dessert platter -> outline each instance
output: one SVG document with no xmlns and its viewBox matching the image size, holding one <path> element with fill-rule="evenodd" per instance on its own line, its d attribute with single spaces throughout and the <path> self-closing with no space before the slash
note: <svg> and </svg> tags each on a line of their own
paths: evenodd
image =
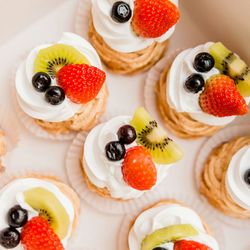
<svg viewBox="0 0 250 250">
<path fill-rule="evenodd" d="M 202 15 L 203 8 L 218 21 L 222 18 L 215 10 L 217 1 L 206 0 L 202 3 L 173 0 L 60 0 L 56 8 L 48 9 L 47 14 L 39 18 L 0 46 L 0 52 L 4 60 L 0 69 L 1 88 L 0 97 L 0 249 L 35 250 L 103 250 L 249 250 L 250 210 L 250 117 L 249 113 L 250 91 L 250 59 L 245 40 L 238 44 L 227 31 L 228 23 L 224 21 L 214 29 L 206 16 Z M 242 6 L 233 7 L 233 16 L 249 6 L 249 2 L 243 0 Z M 248 27 L 238 24 L 242 31 Z"/>
</svg>

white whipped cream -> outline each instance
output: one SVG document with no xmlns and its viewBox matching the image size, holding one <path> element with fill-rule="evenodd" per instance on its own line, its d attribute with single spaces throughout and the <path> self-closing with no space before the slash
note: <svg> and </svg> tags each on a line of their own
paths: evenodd
<svg viewBox="0 0 250 250">
<path fill-rule="evenodd" d="M 39 46 L 33 49 L 30 53 L 27 58 L 19 67 L 16 74 L 16 87 L 17 99 L 20 106 L 25 113 L 34 118 L 39 119 L 50 122 L 61 122 L 69 119 L 75 115 L 84 105 L 74 103 L 66 97 L 64 101 L 59 105 L 52 105 L 45 101 L 44 93 L 40 93 L 35 90 L 32 84 L 32 78 L 34 74 L 34 62 L 36 57 L 41 49 L 46 48 L 53 44 L 44 44 L 46 45 Z M 58 42 L 60 44 L 64 44 L 72 46 L 85 56 L 89 61 L 92 66 L 95 66 L 101 69 L 101 63 L 98 55 L 95 50 L 86 40 L 75 34 L 66 32 Z M 56 79 L 52 79 L 52 85 L 56 85 Z"/>
<path fill-rule="evenodd" d="M 129 233 L 128 241 L 129 243 L 129 250 L 140 250 L 143 239 L 148 235 L 159 229 L 169 226 L 173 225 L 184 224 L 189 224 L 193 226 L 197 230 L 199 234 L 193 237 L 185 238 L 185 240 L 192 240 L 204 244 L 208 246 L 213 250 L 220 250 L 217 241 L 211 236 L 207 234 L 202 222 L 199 216 L 192 209 L 176 204 L 164 204 L 149 209 L 145 211 L 139 215 Z M 173 243 L 168 243 L 158 246 L 165 247 L 169 250 L 173 250 Z"/>
<path fill-rule="evenodd" d="M 62 241 L 63 246 L 66 246 L 68 240 L 71 235 L 72 231 L 72 226 L 74 221 L 75 215 L 74 208 L 71 201 L 61 192 L 59 188 L 52 183 L 48 181 L 32 178 L 25 178 L 21 179 L 17 179 L 13 181 L 4 187 L 0 192 L 0 205 L 1 203 L 0 210 L 0 230 L 9 227 L 7 221 L 7 214 L 10 208 L 16 205 L 20 205 L 20 206 L 28 211 L 28 218 L 29 220 L 33 217 L 39 214 L 35 211 L 24 201 L 23 192 L 35 188 L 40 187 L 46 189 L 54 194 L 65 209 L 69 217 L 70 223 L 69 229 L 66 237 Z M 24 249 L 21 243 L 14 249 L 18 250 L 22 250 Z M 6 249 L 2 248 L 0 245 L 0 249 Z"/>
<path fill-rule="evenodd" d="M 243 208 L 250 210 L 250 187 L 244 180 L 244 175 L 246 171 L 250 168 L 250 146 L 246 146 L 237 151 L 237 152 L 232 158 L 229 165 L 226 176 L 226 186 L 229 193 L 232 198 L 237 204 Z"/>
<path fill-rule="evenodd" d="M 117 133 L 120 127 L 124 125 L 130 124 L 131 118 L 130 116 L 119 116 L 112 119 L 105 123 L 99 125 L 93 129 L 88 135 L 85 141 L 84 148 L 84 152 L 83 157 L 85 170 L 89 178 L 93 184 L 100 188 L 108 188 L 113 198 L 129 199 L 136 198 L 144 194 L 144 191 L 140 191 L 133 188 L 126 184 L 123 178 L 121 169 L 122 165 L 122 160 L 114 162 L 109 160 L 106 156 L 105 152 L 105 148 L 106 144 L 112 141 L 118 141 Z M 157 173 L 157 182 L 155 186 L 159 184 L 166 176 L 170 165 L 156 165 Z M 133 144 L 125 145 L 126 149 L 137 146 L 137 142 L 131 143 Z"/>
<path fill-rule="evenodd" d="M 201 92 L 196 94 L 186 91 L 184 87 L 185 82 L 188 77 L 192 74 L 197 73 L 202 75 L 205 81 L 212 76 L 220 73 L 220 71 L 214 67 L 213 69 L 206 73 L 197 72 L 193 66 L 193 63 L 196 55 L 202 52 L 208 52 L 209 47 L 214 43 L 209 42 L 208 43 L 200 45 L 194 48 L 188 49 L 183 51 L 177 56 L 173 62 L 168 75 L 167 82 L 167 86 L 166 91 L 170 106 L 179 112 L 187 112 L 194 119 L 200 122 L 208 125 L 217 126 L 222 126 L 226 125 L 230 123 L 236 118 L 235 116 L 225 117 L 216 117 L 207 113 L 203 112 L 199 104 L 199 97 Z M 249 103 L 249 99 L 246 99 L 247 103 Z"/>
<path fill-rule="evenodd" d="M 162 42 L 170 38 L 173 33 L 175 29 L 175 26 L 171 27 L 165 34 L 158 38 L 154 38 L 150 39 L 141 37 L 139 36 L 133 31 L 131 21 L 132 23 L 132 17 L 128 22 L 124 23 L 117 23 L 112 19 L 111 14 L 112 7 L 116 0 L 92 0 L 92 11 L 93 23 L 96 30 L 101 36 L 108 45 L 113 49 L 120 52 L 128 53 L 133 52 L 144 49 L 149 46 L 155 42 Z M 133 14 L 134 10 L 134 0 L 125 0 L 126 3 L 129 4 Z M 178 0 L 172 0 L 173 3 L 178 6 Z"/>
</svg>

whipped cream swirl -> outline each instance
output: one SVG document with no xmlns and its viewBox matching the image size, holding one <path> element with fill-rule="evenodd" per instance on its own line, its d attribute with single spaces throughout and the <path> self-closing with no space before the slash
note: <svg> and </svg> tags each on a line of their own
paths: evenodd
<svg viewBox="0 0 250 250">
<path fill-rule="evenodd" d="M 74 103 L 66 97 L 64 101 L 59 105 L 54 106 L 45 101 L 44 94 L 37 92 L 34 88 L 32 84 L 32 78 L 34 74 L 34 62 L 40 50 L 48 47 L 53 44 L 46 44 L 37 47 L 32 50 L 25 61 L 21 63 L 17 71 L 16 76 L 16 89 L 17 99 L 20 106 L 24 112 L 35 119 L 39 119 L 50 122 L 61 122 L 69 119 L 79 112 L 83 105 Z M 95 50 L 86 40 L 75 34 L 71 33 L 63 33 L 62 38 L 57 42 L 60 44 L 70 45 L 76 49 L 86 57 L 89 61 L 91 65 L 96 67 L 101 68 L 101 63 L 98 55 Z M 52 85 L 57 85 L 56 79 L 52 79 Z"/>
<path fill-rule="evenodd" d="M 107 188 L 110 192 L 113 198 L 129 199 L 136 198 L 144 194 L 144 191 L 140 191 L 133 188 L 126 184 L 123 178 L 121 169 L 122 165 L 122 160 L 114 162 L 107 159 L 105 152 L 105 147 L 107 143 L 118 140 L 117 131 L 124 125 L 130 124 L 131 118 L 130 116 L 118 116 L 105 123 L 99 125 L 93 129 L 88 135 L 85 141 L 83 158 L 84 164 L 84 168 L 89 178 L 93 184 L 100 188 Z M 170 165 L 156 165 L 157 173 L 157 182 L 155 186 L 159 184 L 166 176 Z M 137 146 L 136 142 L 131 143 L 133 144 L 125 145 L 126 149 L 132 147 Z"/>
<path fill-rule="evenodd" d="M 139 36 L 133 31 L 131 21 L 132 23 L 132 17 L 128 22 L 124 23 L 117 23 L 112 19 L 111 14 L 112 7 L 116 0 L 92 0 L 92 13 L 93 23 L 95 28 L 97 32 L 111 48 L 117 51 L 126 53 L 135 52 L 144 49 L 149 46 L 155 42 L 161 42 L 165 41 L 170 38 L 173 33 L 175 29 L 175 26 L 171 27 L 165 34 L 158 38 L 144 38 Z M 129 4 L 133 14 L 134 10 L 134 0 L 125 0 L 126 3 Z M 178 6 L 178 0 L 172 0 L 173 3 Z"/>
<path fill-rule="evenodd" d="M 235 116 L 225 117 L 216 117 L 207 113 L 203 112 L 199 104 L 199 99 L 200 93 L 195 94 L 189 92 L 185 90 L 184 85 L 186 80 L 191 74 L 198 73 L 202 75 L 205 81 L 212 76 L 220 73 L 220 71 L 214 67 L 213 69 L 206 73 L 197 72 L 194 67 L 193 64 L 196 55 L 202 52 L 208 52 L 209 47 L 214 43 L 209 42 L 208 43 L 200 45 L 194 48 L 188 49 L 183 51 L 177 56 L 173 62 L 168 74 L 166 91 L 169 103 L 172 108 L 179 112 L 187 112 L 193 119 L 205 124 L 215 126 L 224 126 L 232 122 L 236 118 Z M 246 98 L 247 103 L 249 103 L 249 98 Z"/>
<path fill-rule="evenodd" d="M 156 206 L 145 211 L 138 216 L 136 220 L 129 233 L 128 241 L 130 250 L 140 250 L 143 239 L 148 235 L 159 229 L 169 226 L 173 225 L 182 224 L 189 224 L 193 226 L 199 233 L 198 235 L 193 237 L 185 238 L 185 240 L 192 240 L 204 244 L 208 246 L 213 250 L 220 250 L 217 241 L 211 236 L 207 234 L 202 222 L 199 216 L 192 209 L 176 204 L 164 204 L 162 205 Z M 173 250 L 175 245 L 171 242 L 160 245 L 159 247 L 163 247 L 169 250 Z"/>
<path fill-rule="evenodd" d="M 226 184 L 227 190 L 234 201 L 240 206 L 245 209 L 250 210 L 250 187 L 244 180 L 244 175 L 247 170 L 250 169 L 250 146 L 246 146 L 242 148 L 232 157 L 232 158 L 229 165 L 226 176 Z"/>
<path fill-rule="evenodd" d="M 67 235 L 62 241 L 63 246 L 65 247 L 69 238 L 70 238 L 72 231 L 72 227 L 75 217 L 74 208 L 71 201 L 62 193 L 58 187 L 51 182 L 39 179 L 31 178 L 21 178 L 15 180 L 11 182 L 3 188 L 0 192 L 0 205 L 1 203 L 0 210 L 0 231 L 8 227 L 8 224 L 6 219 L 9 209 L 18 204 L 20 206 L 28 211 L 28 220 L 36 216 L 38 216 L 38 212 L 33 209 L 25 201 L 23 194 L 27 190 L 39 187 L 46 189 L 55 195 L 61 204 L 65 209 L 69 217 L 70 224 Z M 22 250 L 24 249 L 20 243 L 15 249 L 18 250 Z M 2 248 L 0 245 L 0 249 L 6 249 Z"/>
</svg>

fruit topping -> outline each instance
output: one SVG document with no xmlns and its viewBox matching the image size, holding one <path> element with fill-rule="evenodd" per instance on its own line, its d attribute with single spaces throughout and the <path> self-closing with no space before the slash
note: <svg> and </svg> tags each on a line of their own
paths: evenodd
<svg viewBox="0 0 250 250">
<path fill-rule="evenodd" d="M 43 218 L 38 216 L 33 218 L 22 228 L 21 237 L 21 242 L 24 246 L 25 250 L 46 250 L 44 249 L 51 250 L 63 250 L 64 248 L 62 245 L 60 240 L 49 224 L 48 221 Z"/>
<path fill-rule="evenodd" d="M 199 101 L 200 105 L 203 111 L 207 113 L 218 117 L 222 117 L 240 115 L 245 115 L 248 111 L 248 107 L 244 99 L 239 92 L 232 79 L 225 75 L 215 75 L 208 79 L 208 81 L 206 82 L 204 91 L 200 94 Z"/>
<path fill-rule="evenodd" d="M 199 72 L 208 72 L 213 68 L 215 64 L 215 60 L 214 59 L 209 53 L 204 52 L 197 54 L 194 60 L 194 68 Z"/>
<path fill-rule="evenodd" d="M 76 64 L 74 65 L 68 65 L 64 67 L 58 72 L 57 77 L 58 84 L 64 89 L 66 95 L 72 102 L 85 104 L 90 101 L 96 97 L 101 89 L 105 81 L 106 77 L 105 72 L 93 66 L 90 66 L 86 64 Z"/>
<path fill-rule="evenodd" d="M 250 169 L 249 169 L 245 172 L 244 176 L 244 180 L 249 186 L 250 184 Z"/>
<path fill-rule="evenodd" d="M 54 231 L 59 237 L 60 239 L 64 239 L 67 235 L 69 230 L 70 222 L 69 216 L 67 212 L 64 207 L 54 194 L 47 190 L 48 189 L 40 188 L 35 188 L 26 191 L 23 193 L 25 200 L 25 202 L 31 206 L 32 208 L 38 212 L 40 217 L 42 217 L 47 220 L 51 227 Z"/>
<path fill-rule="evenodd" d="M 189 224 L 181 224 L 179 225 L 173 225 L 162 228 L 155 231 L 151 234 L 147 235 L 143 240 L 141 246 L 141 250 L 152 250 L 153 248 L 162 244 L 178 240 L 189 237 L 192 237 L 198 235 L 198 233 L 196 229 Z"/>
<path fill-rule="evenodd" d="M 136 137 L 136 132 L 134 128 L 130 125 L 125 125 L 123 126 L 119 129 L 117 134 L 120 142 L 124 144 L 130 144 L 135 141 L 137 136 Z"/>
<path fill-rule="evenodd" d="M 118 141 L 114 141 L 110 142 L 106 145 L 105 150 L 107 158 L 111 161 L 119 161 L 123 159 L 125 155 L 126 151 L 124 144 Z"/>
<path fill-rule="evenodd" d="M 161 247 L 155 247 L 157 248 L 153 248 L 153 250 L 169 250 L 167 248 Z"/>
<path fill-rule="evenodd" d="M 212 250 L 211 248 L 205 245 L 198 242 L 193 241 L 189 240 L 183 240 L 175 242 L 174 246 L 174 250 Z"/>
<path fill-rule="evenodd" d="M 161 36 L 166 33 L 169 29 L 175 25 L 179 19 L 180 15 L 179 11 L 176 5 L 169 0 L 135 0 L 134 14 L 133 15 L 132 26 L 136 34 L 145 38 L 156 38 Z"/>
<path fill-rule="evenodd" d="M 136 147 L 129 148 L 126 153 L 122 166 L 122 172 L 124 180 L 128 185 L 135 189 L 142 191 L 146 190 L 150 190 L 155 184 L 157 180 L 157 171 L 154 163 L 150 153 L 147 149 L 141 146 L 134 146 Z"/>
<path fill-rule="evenodd" d="M 130 6 L 126 2 L 120 1 L 118 1 L 114 3 L 112 8 L 111 15 L 112 19 L 116 22 L 120 23 L 124 23 L 129 21 L 132 15 L 132 12 Z"/>
<path fill-rule="evenodd" d="M 8 212 L 7 218 L 9 226 L 13 227 L 14 228 L 18 228 L 23 226 L 27 223 L 28 219 L 28 214 L 27 210 L 23 209 L 20 205 L 15 205 L 17 206 L 12 207 Z"/>
<path fill-rule="evenodd" d="M 87 58 L 79 51 L 73 47 L 68 45 L 62 44 L 56 44 L 40 50 L 35 60 L 34 67 L 34 69 L 35 73 L 39 72 L 43 72 L 49 74 L 51 78 L 55 78 L 58 71 L 64 66 L 70 64 L 90 64 Z"/>
<path fill-rule="evenodd" d="M 51 80 L 50 76 L 46 73 L 42 72 L 39 72 L 37 73 L 33 76 L 32 81 L 33 87 L 34 87 L 36 91 L 40 92 L 44 92 L 49 88 L 51 84 Z"/>
<path fill-rule="evenodd" d="M 14 228 L 6 228 L 0 232 L 0 245 L 5 248 L 7 249 L 11 249 L 17 247 L 20 242 L 20 233 Z"/>
<path fill-rule="evenodd" d="M 65 99 L 65 95 L 64 91 L 61 87 L 55 86 L 53 86 L 49 88 L 45 93 L 45 100 L 52 105 L 57 105 L 61 104 L 64 100 Z"/>
<path fill-rule="evenodd" d="M 166 131 L 160 127 L 157 123 L 143 107 L 137 109 L 130 124 L 136 129 L 137 137 L 137 143 L 143 146 L 149 150 L 155 162 L 159 164 L 169 164 L 177 161 L 181 159 L 183 155 L 182 151 L 179 146 L 168 137 Z"/>
<path fill-rule="evenodd" d="M 209 53 L 214 57 L 215 61 L 215 66 L 223 73 L 233 78 L 242 96 L 246 97 L 250 96 L 250 70 L 246 63 L 235 54 L 225 47 L 221 42 L 217 42 L 212 45 L 209 49 Z"/>
<path fill-rule="evenodd" d="M 185 89 L 189 92 L 193 93 L 197 93 L 201 91 L 203 88 L 205 84 L 204 77 L 203 79 L 202 75 L 198 74 L 193 74 L 191 75 L 187 78 L 187 79 L 185 83 Z"/>
</svg>

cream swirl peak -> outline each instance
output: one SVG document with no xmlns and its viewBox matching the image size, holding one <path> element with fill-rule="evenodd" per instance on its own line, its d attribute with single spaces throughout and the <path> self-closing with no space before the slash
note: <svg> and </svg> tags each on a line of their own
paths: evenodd
<svg viewBox="0 0 250 250">
<path fill-rule="evenodd" d="M 42 120 L 50 122 L 61 122 L 69 119 L 75 115 L 85 105 L 72 102 L 71 99 L 66 96 L 64 101 L 58 105 L 51 105 L 50 103 L 46 102 L 44 96 L 36 91 L 32 85 L 32 78 L 34 74 L 35 64 L 36 58 L 40 51 L 44 49 L 49 48 L 53 44 L 45 44 L 37 47 L 31 51 L 27 58 L 19 67 L 16 74 L 16 85 L 15 83 L 17 98 L 18 102 L 23 111 L 33 118 Z M 74 48 L 76 52 L 83 56 L 88 60 L 89 64 L 96 67 L 100 69 L 102 68 L 100 60 L 98 55 L 93 47 L 85 40 L 79 36 L 75 34 L 71 33 L 64 33 L 62 37 L 56 44 L 68 45 Z M 52 80 L 51 86 L 58 86 L 56 79 L 52 77 L 51 82 Z"/>
<path fill-rule="evenodd" d="M 132 24 L 133 16 L 129 21 L 122 23 L 116 22 L 112 19 L 111 14 L 112 6 L 118 1 L 112 0 L 105 0 L 101 1 L 97 0 L 92 0 L 92 13 L 93 23 L 95 28 L 97 32 L 111 48 L 117 51 L 127 53 L 135 52 L 146 48 L 155 42 L 161 42 L 165 41 L 171 37 L 175 29 L 175 25 L 172 27 L 164 34 L 159 37 L 153 38 L 146 38 L 137 35 L 133 29 Z M 130 7 L 132 14 L 134 14 L 135 4 L 135 0 L 125 0 L 124 2 L 128 4 Z M 178 3 L 178 0 L 171 0 L 177 7 Z"/>
</svg>

